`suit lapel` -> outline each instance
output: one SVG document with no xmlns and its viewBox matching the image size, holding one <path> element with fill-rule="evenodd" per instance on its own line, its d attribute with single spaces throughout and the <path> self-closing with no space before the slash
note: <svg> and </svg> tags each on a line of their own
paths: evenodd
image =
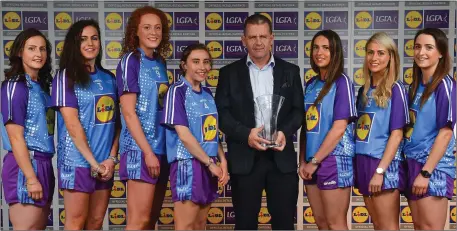
<svg viewBox="0 0 457 231">
<path fill-rule="evenodd" d="M 275 59 L 275 65 L 273 69 L 273 82 L 274 84 L 273 89 L 273 93 L 277 95 L 279 95 L 282 82 L 282 74 L 283 76 L 282 70 L 281 63 L 278 57 L 274 57 Z"/>
</svg>

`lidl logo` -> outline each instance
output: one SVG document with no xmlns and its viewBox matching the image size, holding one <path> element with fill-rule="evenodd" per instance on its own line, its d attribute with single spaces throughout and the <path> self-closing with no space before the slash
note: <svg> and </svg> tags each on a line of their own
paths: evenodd
<svg viewBox="0 0 457 231">
<path fill-rule="evenodd" d="M 122 51 L 122 46 L 120 42 L 116 41 L 109 41 L 106 46 L 106 51 L 107 57 L 105 58 L 112 59 L 119 59 L 121 51 Z"/>
<path fill-rule="evenodd" d="M 58 192 L 59 192 L 58 196 L 59 194 L 59 198 L 64 198 L 64 193 L 63 189 L 59 189 Z"/>
<path fill-rule="evenodd" d="M 406 130 L 405 135 L 404 135 L 406 139 L 410 141 L 411 137 L 413 133 L 414 127 L 414 125 L 416 121 L 417 111 L 411 108 L 409 110 L 410 124 L 406 125 Z"/>
<path fill-rule="evenodd" d="M 352 195 L 353 196 L 363 196 L 360 192 L 358 188 L 354 187 L 353 186 Z"/>
<path fill-rule="evenodd" d="M 410 208 L 407 206 L 401 206 L 401 213 L 400 211 L 401 222 L 399 223 L 412 223 L 413 221 L 413 220 Z"/>
<path fill-rule="evenodd" d="M 56 41 L 57 45 L 56 43 L 56 58 L 60 58 L 62 51 L 63 51 L 64 41 Z"/>
<path fill-rule="evenodd" d="M 450 223 L 456 223 L 456 206 L 451 206 L 450 209 Z"/>
<path fill-rule="evenodd" d="M 113 184 L 113 185 L 111 193 L 111 197 L 114 198 L 125 198 L 126 196 L 126 189 L 125 184 L 121 181 L 115 180 Z"/>
<path fill-rule="evenodd" d="M 164 98 L 168 90 L 169 86 L 168 87 L 168 82 L 156 82 L 158 95 L 158 101 L 160 109 L 162 109 L 163 108 Z"/>
<path fill-rule="evenodd" d="M 354 46 L 356 57 L 360 57 L 361 58 L 365 57 L 366 53 L 365 49 L 367 41 L 368 40 L 354 40 L 356 41 Z"/>
<path fill-rule="evenodd" d="M 170 85 L 173 84 L 174 80 L 174 76 L 172 71 L 168 70 L 167 69 L 167 74 L 168 82 Z"/>
<path fill-rule="evenodd" d="M 4 46 L 4 52 L 6 57 L 4 58 L 9 58 L 9 57 L 11 53 L 12 46 L 14 42 L 15 41 L 6 41 L 5 45 Z"/>
<path fill-rule="evenodd" d="M 46 118 L 48 131 L 48 135 L 50 136 L 54 135 L 55 121 L 55 110 L 51 108 L 48 108 L 46 112 Z"/>
<path fill-rule="evenodd" d="M 108 30 L 122 30 L 123 22 L 122 13 L 113 12 L 111 13 L 105 13 L 105 24 Z"/>
<path fill-rule="evenodd" d="M 320 29 L 322 25 L 322 19 L 321 12 L 305 12 L 305 29 L 312 30 Z"/>
<path fill-rule="evenodd" d="M 222 13 L 218 12 L 213 12 L 215 13 L 208 13 L 205 20 L 207 29 L 212 30 L 219 30 L 222 28 L 223 22 Z"/>
<path fill-rule="evenodd" d="M 311 68 L 307 70 L 305 70 L 305 76 L 304 74 L 305 79 L 305 83 L 309 81 L 312 77 L 317 76 L 317 73 Z"/>
<path fill-rule="evenodd" d="M 115 116 L 115 106 L 114 95 L 110 94 L 111 95 L 101 95 L 95 96 L 95 103 L 96 101 L 95 110 L 95 115 L 96 120 L 95 123 L 96 125 L 110 123 L 114 121 Z"/>
<path fill-rule="evenodd" d="M 421 28 L 421 27 L 423 20 L 422 11 L 410 10 L 412 11 L 406 11 L 405 21 L 406 29 L 414 29 Z"/>
<path fill-rule="evenodd" d="M 359 86 L 363 86 L 365 84 L 365 80 L 363 76 L 363 69 L 361 68 L 359 68 L 354 71 L 354 82 Z"/>
<path fill-rule="evenodd" d="M 165 194 L 165 197 L 171 197 L 172 196 L 171 189 L 170 181 L 168 179 L 167 186 Z"/>
<path fill-rule="evenodd" d="M 219 70 L 215 69 L 211 70 L 208 74 L 208 76 L 206 82 L 208 87 L 217 87 L 219 75 Z"/>
<path fill-rule="evenodd" d="M 413 80 L 413 68 L 406 68 L 408 69 L 404 70 L 403 78 L 403 82 L 408 85 L 412 84 Z"/>
<path fill-rule="evenodd" d="M 309 205 L 309 207 L 305 207 L 304 210 L 304 223 L 307 224 L 315 224 L 315 218 L 314 218 L 312 209 Z"/>
<path fill-rule="evenodd" d="M 125 208 L 110 208 L 109 211 L 109 225 L 125 225 L 126 223 L 126 215 Z"/>
<path fill-rule="evenodd" d="M 65 224 L 65 210 L 62 208 L 60 208 L 59 211 L 59 226 L 64 226 Z"/>
<path fill-rule="evenodd" d="M 203 142 L 217 142 L 218 138 L 217 133 L 218 135 L 217 126 L 217 114 L 208 114 L 202 116 L 202 138 Z"/>
<path fill-rule="evenodd" d="M 261 12 L 260 14 L 264 16 L 270 20 L 270 22 L 272 22 L 273 24 L 272 15 L 271 17 L 272 13 L 268 12 Z"/>
<path fill-rule="evenodd" d="M 164 207 L 163 207 L 160 212 L 159 223 L 167 225 L 168 224 L 172 224 L 174 220 L 173 213 L 173 212 L 172 208 Z"/>
<path fill-rule="evenodd" d="M 170 41 L 169 46 L 169 48 L 165 55 L 166 60 L 167 59 L 172 57 L 173 53 L 173 48 L 172 41 Z"/>
<path fill-rule="evenodd" d="M 72 17 L 69 12 L 55 12 L 55 18 L 54 20 L 56 29 L 61 30 L 65 30 L 69 29 L 72 24 Z"/>
<path fill-rule="evenodd" d="M 404 51 L 405 49 L 405 57 L 413 57 L 414 55 L 414 40 L 412 39 L 408 40 L 405 40 Z"/>
<path fill-rule="evenodd" d="M 110 70 L 109 70 L 115 77 L 116 75 L 116 69 L 112 69 Z"/>
<path fill-rule="evenodd" d="M 361 11 L 356 13 L 354 20 L 356 28 L 357 29 L 366 29 L 371 28 L 372 22 L 373 24 L 372 12 L 365 11 Z"/>
<path fill-rule="evenodd" d="M 172 29 L 173 23 L 173 18 L 171 14 L 172 14 L 172 12 L 168 13 L 169 12 L 165 12 L 166 17 L 168 22 L 168 26 L 171 30 Z"/>
<path fill-rule="evenodd" d="M 221 224 L 223 222 L 224 214 L 224 213 L 221 208 L 210 208 L 210 210 L 208 212 L 207 219 L 210 224 Z"/>
<path fill-rule="evenodd" d="M 306 103 L 305 106 L 306 115 L 305 116 L 306 122 L 306 126 L 307 132 L 316 133 L 318 133 L 320 129 L 320 122 L 321 108 L 321 104 L 317 104 L 317 106 L 314 105 L 310 103 Z"/>
<path fill-rule="evenodd" d="M 361 112 L 359 118 L 357 122 L 356 133 L 357 141 L 362 142 L 366 142 L 368 144 L 371 131 L 373 121 L 375 114 L 376 113 L 365 112 Z"/>
<path fill-rule="evenodd" d="M 311 45 L 312 41 L 306 41 L 305 39 L 304 43 L 305 43 L 304 49 L 305 53 L 305 57 L 306 57 L 310 58 L 311 56 Z"/>
<path fill-rule="evenodd" d="M 221 44 L 222 41 L 209 41 L 206 46 L 211 56 L 211 58 L 215 59 L 222 58 L 223 48 L 223 46 Z"/>
<path fill-rule="evenodd" d="M 369 223 L 369 214 L 367 208 L 363 206 L 353 206 L 352 215 L 352 223 Z"/>
<path fill-rule="evenodd" d="M 21 12 L 17 12 L 11 11 L 9 12 L 3 12 L 3 29 L 6 30 L 21 30 L 20 25 L 21 27 Z"/>
<path fill-rule="evenodd" d="M 258 217 L 258 222 L 261 224 L 268 224 L 270 222 L 271 218 L 271 216 L 266 207 L 261 207 Z"/>
</svg>

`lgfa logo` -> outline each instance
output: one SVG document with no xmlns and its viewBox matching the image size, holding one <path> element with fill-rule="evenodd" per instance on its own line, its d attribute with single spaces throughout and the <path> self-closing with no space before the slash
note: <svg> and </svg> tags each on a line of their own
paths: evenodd
<svg viewBox="0 0 457 231">
<path fill-rule="evenodd" d="M 165 12 L 166 17 L 168 22 L 168 26 L 171 30 L 173 23 L 173 18 L 170 14 L 170 13 Z"/>
<path fill-rule="evenodd" d="M 212 142 L 217 141 L 217 120 L 214 113 L 209 115 L 205 115 L 202 117 L 203 123 L 202 131 L 203 139 L 204 142 Z"/>
<path fill-rule="evenodd" d="M 109 214 L 109 220 L 111 224 L 116 225 L 122 225 L 125 223 L 126 219 L 126 214 L 124 210 L 124 209 L 119 208 L 115 208 L 111 210 Z"/>
<path fill-rule="evenodd" d="M 310 54 L 311 50 L 311 45 L 312 41 L 307 41 L 305 45 L 304 51 L 305 49 L 305 54 L 307 57 L 311 57 L 311 52 Z"/>
<path fill-rule="evenodd" d="M 219 70 L 214 69 L 212 70 L 208 73 L 207 81 L 206 79 L 206 81 L 210 87 L 217 87 L 219 74 Z"/>
<path fill-rule="evenodd" d="M 54 109 L 50 108 L 48 108 L 46 112 L 46 118 L 48 131 L 48 135 L 54 135 L 55 119 L 55 113 Z"/>
<path fill-rule="evenodd" d="M 116 198 L 121 198 L 125 197 L 125 195 L 126 189 L 124 183 L 121 181 L 115 180 L 117 181 L 114 181 L 111 193 L 111 197 Z"/>
<path fill-rule="evenodd" d="M 262 224 L 267 224 L 271 219 L 271 215 L 269 213 L 267 208 L 266 207 L 262 207 L 260 210 L 258 217 L 258 222 Z"/>
<path fill-rule="evenodd" d="M 317 73 L 311 68 L 309 69 L 305 72 L 305 83 L 309 81 L 312 77 L 317 76 Z"/>
<path fill-rule="evenodd" d="M 213 59 L 217 59 L 217 58 L 221 57 L 223 50 L 223 48 L 221 44 L 217 41 L 210 41 L 206 46 L 209 51 L 211 56 Z"/>
<path fill-rule="evenodd" d="M 373 20 L 371 15 L 370 13 L 366 11 L 363 11 L 356 14 L 354 21 L 355 19 L 355 23 L 359 30 L 360 29 L 365 29 L 370 28 L 371 25 Z"/>
<path fill-rule="evenodd" d="M 207 28 L 208 28 L 211 30 L 218 30 L 222 27 L 223 21 L 222 16 L 219 14 L 221 13 L 211 13 L 207 15 L 205 20 Z"/>
<path fill-rule="evenodd" d="M 161 209 L 160 214 L 159 221 L 163 224 L 170 224 L 172 223 L 174 219 L 173 214 L 173 210 L 170 208 L 165 207 Z"/>
<path fill-rule="evenodd" d="M 96 120 L 96 124 L 102 124 L 112 122 L 115 112 L 115 104 L 112 96 L 106 95 L 102 95 L 104 96 L 96 96 L 96 113 L 95 111 L 97 122 Z"/>
<path fill-rule="evenodd" d="M 368 220 L 369 216 L 368 211 L 365 207 L 359 206 L 355 207 L 354 206 L 352 213 L 353 223 L 368 223 Z"/>
<path fill-rule="evenodd" d="M 405 70 L 404 74 L 403 78 L 404 76 L 404 83 L 408 85 L 412 84 L 413 78 L 413 68 L 409 68 Z"/>
<path fill-rule="evenodd" d="M 106 52 L 109 58 L 114 59 L 118 59 L 120 56 L 120 52 L 122 51 L 122 47 L 120 43 L 121 42 L 114 41 L 110 41 L 106 46 Z"/>
<path fill-rule="evenodd" d="M 405 48 L 405 54 L 409 57 L 413 57 L 414 55 L 414 41 L 415 40 L 411 39 L 406 42 L 405 43 L 404 50 Z"/>
<path fill-rule="evenodd" d="M 315 224 L 315 219 L 313 215 L 312 209 L 311 207 L 307 207 L 304 211 L 304 219 L 306 223 L 311 224 Z"/>
<path fill-rule="evenodd" d="M 208 212 L 207 218 L 210 223 L 213 224 L 220 224 L 223 220 L 224 215 L 223 211 L 219 208 L 210 208 L 210 210 Z"/>
<path fill-rule="evenodd" d="M 409 207 L 408 206 L 404 206 L 406 207 L 403 207 L 400 214 L 401 216 L 402 222 L 400 223 L 412 223 L 413 221 L 411 211 Z"/>
<path fill-rule="evenodd" d="M 7 57 L 9 57 L 11 53 L 11 49 L 14 41 L 9 41 L 5 44 L 4 48 L 4 52 Z"/>
<path fill-rule="evenodd" d="M 56 56 L 60 58 L 62 51 L 63 51 L 64 41 L 60 41 L 56 46 Z"/>
<path fill-rule="evenodd" d="M 365 84 L 365 79 L 363 77 L 363 70 L 362 68 L 358 68 L 354 73 L 354 81 L 357 85 L 362 86 Z"/>
<path fill-rule="evenodd" d="M 356 130 L 357 140 L 359 141 L 368 142 L 372 124 L 372 120 L 374 116 L 374 114 L 372 113 L 366 113 L 362 115 L 361 115 L 359 119 L 358 120 Z"/>
<path fill-rule="evenodd" d="M 164 98 L 167 92 L 169 87 L 168 86 L 168 82 L 166 83 L 161 82 L 157 82 L 158 92 L 158 101 L 160 108 L 163 108 Z"/>
<path fill-rule="evenodd" d="M 423 19 L 422 16 L 422 12 L 421 12 L 414 10 L 408 12 L 405 17 L 405 22 L 407 26 L 411 29 L 415 29 L 419 27 L 422 23 Z"/>
<path fill-rule="evenodd" d="M 322 17 L 319 13 L 315 12 L 310 12 L 306 14 L 305 19 L 305 24 L 308 29 L 314 30 L 320 28 L 322 24 Z"/>
<path fill-rule="evenodd" d="M 55 25 L 58 29 L 63 30 L 68 30 L 72 23 L 72 18 L 69 13 L 65 12 L 61 12 L 56 15 L 55 16 Z"/>
<path fill-rule="evenodd" d="M 110 13 L 105 16 L 105 23 L 108 29 L 111 30 L 117 30 L 121 29 L 122 25 L 123 25 L 123 21 L 122 17 L 119 13 L 113 12 L 114 13 Z"/>
<path fill-rule="evenodd" d="M 365 57 L 366 54 L 365 49 L 367 41 L 368 40 L 361 40 L 357 41 L 354 47 L 356 55 L 359 57 Z"/>
<path fill-rule="evenodd" d="M 6 28 L 10 30 L 20 29 L 21 22 L 21 18 L 19 14 L 16 12 L 7 12 L 3 17 L 3 23 Z"/>
</svg>

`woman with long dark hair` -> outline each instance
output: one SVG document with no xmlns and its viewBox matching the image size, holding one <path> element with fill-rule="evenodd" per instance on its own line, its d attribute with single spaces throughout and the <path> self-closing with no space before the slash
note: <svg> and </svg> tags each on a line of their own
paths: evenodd
<svg viewBox="0 0 457 231">
<path fill-rule="evenodd" d="M 32 28 L 23 31 L 16 37 L 13 43 L 9 60 L 10 68 L 4 72 L 6 79 L 1 85 L 1 113 L 3 121 L 1 127 L 3 148 L 8 151 L 4 158 L 2 174 L 5 201 L 9 204 L 9 216 L 14 230 L 24 230 L 45 229 L 54 191 L 55 181 L 52 164 L 52 160 L 55 150 L 53 139 L 54 131 L 54 111 L 47 107 L 50 100 L 49 91 L 52 78 L 51 45 L 44 35 L 38 30 Z"/>
<path fill-rule="evenodd" d="M 58 110 L 57 117 L 58 142 L 57 146 L 58 164 L 58 178 L 59 188 L 64 191 L 64 205 L 66 214 L 65 229 L 77 230 L 86 229 L 101 229 L 105 215 L 113 182 L 112 176 L 117 158 L 120 127 L 118 112 L 118 102 L 116 82 L 114 76 L 101 65 L 102 48 L 99 25 L 95 20 L 83 20 L 77 22 L 70 27 L 66 36 L 59 66 L 59 70 L 53 80 L 51 105 Z"/>
</svg>

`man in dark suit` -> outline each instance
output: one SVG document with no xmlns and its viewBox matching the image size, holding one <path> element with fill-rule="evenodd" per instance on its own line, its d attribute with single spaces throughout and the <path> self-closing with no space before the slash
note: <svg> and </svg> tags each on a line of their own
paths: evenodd
<svg viewBox="0 0 457 231">
<path fill-rule="evenodd" d="M 231 175 L 232 197 L 236 220 L 235 229 L 249 230 L 258 229 L 258 216 L 261 206 L 262 192 L 264 188 L 267 195 L 267 207 L 271 217 L 272 229 L 294 229 L 294 219 L 298 194 L 297 155 L 294 149 L 293 136 L 302 123 L 304 112 L 304 102 L 303 89 L 298 66 L 289 63 L 271 54 L 273 38 L 271 21 L 263 15 L 255 14 L 246 19 L 242 39 L 243 45 L 248 49 L 248 55 L 241 59 L 220 69 L 219 80 L 215 98 L 219 114 L 220 130 L 225 134 L 228 147 L 228 164 Z M 278 132 L 276 143 L 280 147 L 266 148 L 261 145 L 269 142 L 259 137 L 262 127 L 261 115 L 255 103 L 255 98 L 265 94 L 275 94 L 285 97 L 277 122 Z"/>
</svg>

